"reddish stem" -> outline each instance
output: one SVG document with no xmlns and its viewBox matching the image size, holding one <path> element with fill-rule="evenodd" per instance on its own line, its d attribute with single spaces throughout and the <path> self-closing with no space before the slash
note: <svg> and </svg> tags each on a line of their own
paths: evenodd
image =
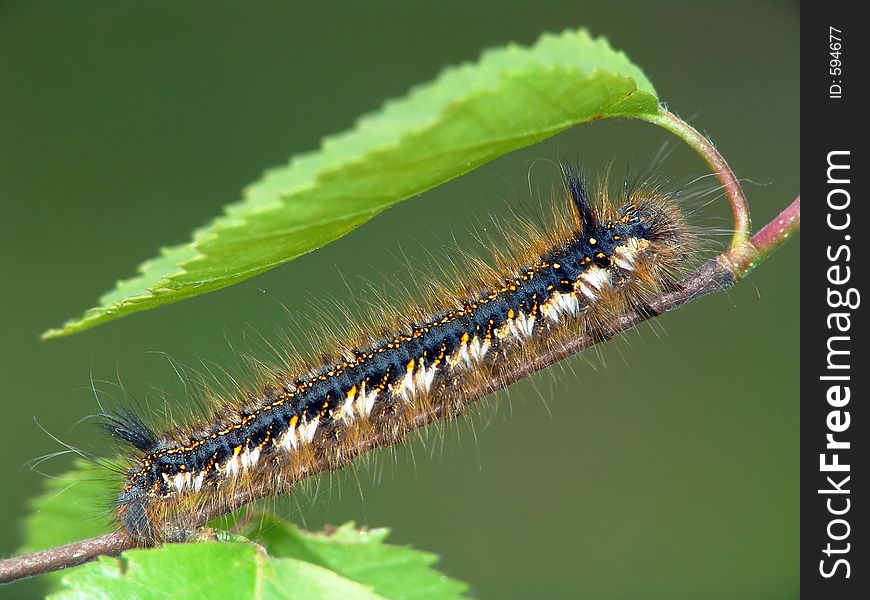
<svg viewBox="0 0 870 600">
<path fill-rule="evenodd" d="M 721 183 L 731 206 L 734 220 L 734 232 L 729 250 L 735 250 L 747 241 L 750 227 L 750 214 L 747 202 L 737 179 L 725 160 L 710 140 L 684 121 L 661 106 L 659 112 L 654 115 L 645 115 L 638 118 L 659 125 L 679 137 L 698 153 L 708 164 Z"/>
</svg>

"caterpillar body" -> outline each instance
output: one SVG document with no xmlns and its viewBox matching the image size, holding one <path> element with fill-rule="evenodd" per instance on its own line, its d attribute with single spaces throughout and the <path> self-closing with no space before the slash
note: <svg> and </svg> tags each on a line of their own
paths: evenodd
<svg viewBox="0 0 870 600">
<path fill-rule="evenodd" d="M 469 401 L 468 390 L 476 381 L 496 379 L 516 368 L 535 353 L 572 335 L 595 333 L 606 320 L 630 310 L 643 311 L 649 299 L 677 286 L 692 247 L 694 234 L 673 198 L 654 185 L 625 186 L 617 203 L 607 199 L 606 186 L 598 186 L 594 202 L 583 179 L 575 168 L 561 167 L 570 214 L 558 217 L 549 232 L 525 235 L 495 267 L 480 266 L 475 282 L 462 281 L 461 292 L 450 292 L 390 315 L 391 335 L 345 340 L 335 357 L 304 373 L 277 369 L 249 395 L 229 401 L 202 422 L 159 434 L 129 410 L 108 417 L 105 425 L 115 437 L 133 448 L 130 466 L 115 505 L 116 519 L 127 533 L 143 545 L 184 538 L 192 526 L 203 524 L 202 514 L 223 514 L 238 509 L 243 501 L 289 492 L 296 474 L 312 461 L 323 461 L 332 469 L 346 464 L 348 448 L 375 435 L 394 444 L 418 426 L 415 416 L 434 407 L 446 419 L 460 414 Z"/>
</svg>

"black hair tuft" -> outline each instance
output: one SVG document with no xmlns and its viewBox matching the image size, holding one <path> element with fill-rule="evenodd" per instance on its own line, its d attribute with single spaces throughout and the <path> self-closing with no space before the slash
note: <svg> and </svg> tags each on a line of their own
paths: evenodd
<svg viewBox="0 0 870 600">
<path fill-rule="evenodd" d="M 100 424 L 111 436 L 145 452 L 151 452 L 157 444 L 157 435 L 154 430 L 147 426 L 134 412 L 127 408 L 121 408 L 115 414 L 103 414 L 103 420 Z"/>
<path fill-rule="evenodd" d="M 593 209 L 585 179 L 579 168 L 574 167 L 563 161 L 560 164 L 563 180 L 567 191 L 577 211 L 582 231 L 591 231 L 599 228 L 599 221 Z"/>
</svg>

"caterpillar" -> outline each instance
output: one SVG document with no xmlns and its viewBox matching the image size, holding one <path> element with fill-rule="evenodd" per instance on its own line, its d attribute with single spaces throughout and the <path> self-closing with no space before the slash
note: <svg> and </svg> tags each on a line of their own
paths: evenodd
<svg viewBox="0 0 870 600">
<path fill-rule="evenodd" d="M 113 512 L 119 525 L 141 545 L 185 539 L 192 526 L 202 524 L 202 515 L 227 514 L 251 499 L 291 492 L 294 474 L 317 461 L 335 470 L 353 459 L 348 449 L 376 436 L 394 444 L 418 426 L 416 419 L 424 411 L 436 410 L 443 419 L 459 416 L 469 402 L 469 389 L 479 382 L 499 379 L 542 350 L 579 334 L 596 335 L 607 320 L 630 310 L 643 312 L 650 299 L 676 287 L 695 248 L 696 236 L 672 194 L 649 182 L 623 186 L 616 201 L 611 201 L 606 183 L 591 187 L 576 167 L 561 165 L 566 208 L 555 212 L 552 225 L 542 232 L 530 226 L 512 241 L 510 252 L 498 252 L 493 266 L 478 262 L 473 282 L 464 273 L 456 287 L 410 307 L 382 308 L 387 335 L 362 334 L 343 341 L 314 368 L 274 369 L 246 394 L 227 399 L 198 422 L 159 433 L 130 409 L 105 416 L 104 428 L 132 450 Z"/>
</svg>

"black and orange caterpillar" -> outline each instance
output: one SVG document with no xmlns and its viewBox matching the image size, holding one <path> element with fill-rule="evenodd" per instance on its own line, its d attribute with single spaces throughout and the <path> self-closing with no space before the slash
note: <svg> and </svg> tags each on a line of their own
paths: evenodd
<svg viewBox="0 0 870 600">
<path fill-rule="evenodd" d="M 289 492 L 295 474 L 317 459 L 335 469 L 347 463 L 345 449 L 376 435 L 394 444 L 419 425 L 414 420 L 419 413 L 436 407 L 444 418 L 456 416 L 466 407 L 470 383 L 501 377 L 544 348 L 574 335 L 595 333 L 604 322 L 629 310 L 643 311 L 649 299 L 676 287 L 694 241 L 692 231 L 672 197 L 653 185 L 626 186 L 617 204 L 608 200 L 606 186 L 598 186 L 596 202 L 576 169 L 561 167 L 571 218 L 559 217 L 551 230 L 543 233 L 527 228 L 505 259 L 498 257 L 496 266 L 476 265 L 472 284 L 462 275 L 462 292 L 446 292 L 410 310 L 406 307 L 385 318 L 392 334 L 378 339 L 364 336 L 344 341 L 341 349 L 315 369 L 295 373 L 276 369 L 249 394 L 225 401 L 208 420 L 160 435 L 129 411 L 108 417 L 105 425 L 115 437 L 135 448 L 135 455 L 116 502 L 116 519 L 133 538 L 146 545 L 164 540 L 183 539 L 190 526 L 202 524 L 202 516 L 229 513 L 252 499 Z"/>
</svg>

